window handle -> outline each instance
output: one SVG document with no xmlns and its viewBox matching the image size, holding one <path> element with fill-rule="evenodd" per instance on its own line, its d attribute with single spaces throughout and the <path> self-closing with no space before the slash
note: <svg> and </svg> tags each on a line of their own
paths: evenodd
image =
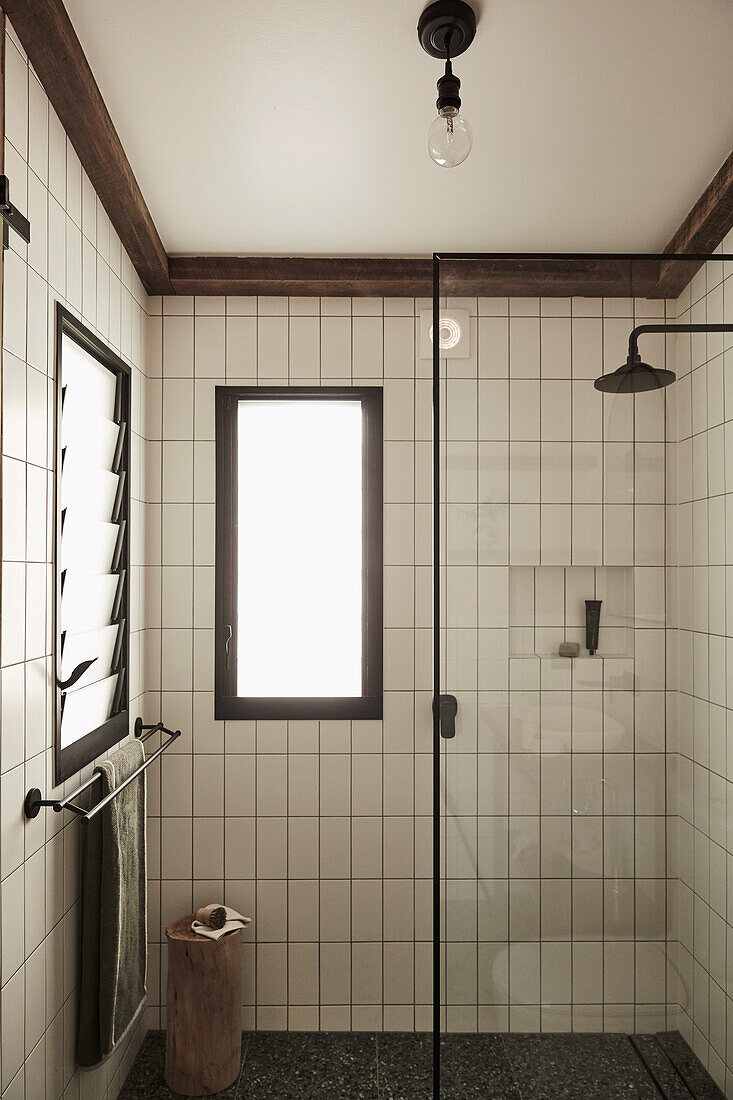
<svg viewBox="0 0 733 1100">
<path fill-rule="evenodd" d="M 227 633 L 225 640 L 225 667 L 229 669 L 230 651 L 230 646 L 233 634 L 232 627 L 230 624 L 226 627 Z"/>
<path fill-rule="evenodd" d="M 84 674 L 87 670 L 97 659 L 97 656 L 91 659 L 83 661 L 77 665 L 68 678 L 63 681 L 57 680 L 57 686 L 62 691 L 66 691 L 72 687 Z"/>
</svg>

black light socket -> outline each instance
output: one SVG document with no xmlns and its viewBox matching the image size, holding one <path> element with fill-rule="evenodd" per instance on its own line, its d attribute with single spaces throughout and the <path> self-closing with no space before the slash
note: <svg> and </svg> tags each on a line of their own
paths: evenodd
<svg viewBox="0 0 733 1100">
<path fill-rule="evenodd" d="M 439 115 L 446 108 L 455 108 L 456 111 L 460 110 L 461 102 L 459 94 L 460 84 L 460 80 L 453 72 L 450 60 L 447 60 L 445 73 L 437 82 L 438 97 L 436 103 Z"/>
</svg>

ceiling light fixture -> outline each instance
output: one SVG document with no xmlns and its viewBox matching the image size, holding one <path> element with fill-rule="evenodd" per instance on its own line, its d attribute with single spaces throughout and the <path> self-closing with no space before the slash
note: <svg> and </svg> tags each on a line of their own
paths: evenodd
<svg viewBox="0 0 733 1100">
<path fill-rule="evenodd" d="M 476 32 L 476 18 L 473 9 L 463 0 L 438 0 L 427 7 L 418 21 L 418 38 L 423 48 L 430 56 L 445 59 L 445 73 L 437 82 L 437 116 L 429 128 L 427 136 L 428 153 L 435 164 L 441 167 L 454 167 L 462 163 L 471 151 L 472 135 L 470 124 L 460 112 L 461 100 L 459 95 L 460 81 L 452 69 L 452 59 L 464 52 L 472 42 Z"/>
</svg>

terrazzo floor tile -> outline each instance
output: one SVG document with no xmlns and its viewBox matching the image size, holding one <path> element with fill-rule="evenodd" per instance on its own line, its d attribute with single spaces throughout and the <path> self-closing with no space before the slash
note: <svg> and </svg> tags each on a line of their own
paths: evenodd
<svg viewBox="0 0 733 1100">
<path fill-rule="evenodd" d="M 506 1035 L 450 1034 L 441 1039 L 441 1099 L 447 1100 L 659 1100 L 724 1100 L 721 1093 L 678 1031 L 659 1035 L 545 1034 Z M 432 1035 L 424 1033 L 332 1033 L 260 1032 L 243 1036 L 243 1061 L 238 1080 L 212 1100 L 432 1100 Z M 164 1083 L 165 1033 L 149 1032 L 118 1100 L 172 1100 L 177 1097 Z"/>
<path fill-rule="evenodd" d="M 165 1054 L 165 1033 L 161 1031 L 150 1031 L 118 1096 L 118 1100 L 179 1100 L 179 1094 L 171 1091 L 166 1084 L 164 1078 Z M 239 1076 L 227 1089 L 213 1095 L 209 1100 L 238 1100 Z M 246 1034 L 243 1038 L 243 1055 L 247 1039 Z"/>
<path fill-rule="evenodd" d="M 496 1100 L 520 1100 L 501 1037 L 496 1035 L 452 1034 L 441 1039 L 441 1097 L 445 1100 L 468 1100 L 490 1097 Z M 432 1096 L 432 1071 L 433 1049 L 432 1035 L 418 1033 L 384 1033 L 377 1036 L 380 1100 L 423 1100 Z"/>
<path fill-rule="evenodd" d="M 504 1042 L 522 1100 L 617 1100 L 628 1097 L 638 1100 L 659 1100 L 660 1094 L 644 1068 L 627 1035 L 574 1034 L 506 1035 Z"/>
<path fill-rule="evenodd" d="M 441 1100 L 485 1100 L 489 1097 L 499 1100 L 520 1100 L 521 1095 L 501 1036 L 489 1034 L 448 1034 L 441 1040 Z"/>
<path fill-rule="evenodd" d="M 376 1040 L 380 1100 L 415 1100 L 430 1097 L 432 1093 L 433 1055 L 433 1038 L 431 1033 L 380 1033 Z"/>
<path fill-rule="evenodd" d="M 331 1033 L 259 1032 L 252 1034 L 246 1048 L 237 1100 L 316 1100 L 378 1100 L 376 1038 L 374 1034 L 337 1032 Z"/>
</svg>

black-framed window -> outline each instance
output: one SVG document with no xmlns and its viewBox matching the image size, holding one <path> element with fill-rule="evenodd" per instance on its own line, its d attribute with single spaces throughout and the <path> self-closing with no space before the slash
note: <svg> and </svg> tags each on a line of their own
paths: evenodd
<svg viewBox="0 0 733 1100">
<path fill-rule="evenodd" d="M 221 387 L 216 388 L 216 559 L 215 716 L 220 719 L 275 719 L 382 718 L 382 390 L 377 387 Z"/>
<path fill-rule="evenodd" d="M 56 310 L 55 496 L 54 641 L 55 698 L 54 771 L 56 784 L 64 781 L 126 735 L 129 724 L 128 654 L 129 650 L 129 591 L 128 580 L 130 367 L 58 302 Z"/>
</svg>

